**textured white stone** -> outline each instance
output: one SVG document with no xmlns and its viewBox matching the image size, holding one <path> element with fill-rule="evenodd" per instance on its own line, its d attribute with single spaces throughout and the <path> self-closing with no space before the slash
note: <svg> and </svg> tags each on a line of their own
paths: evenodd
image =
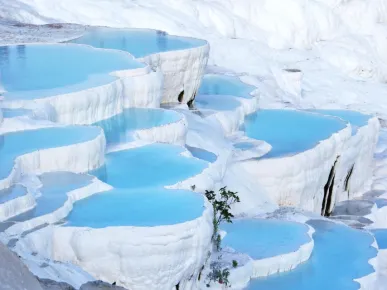
<svg viewBox="0 0 387 290">
<path fill-rule="evenodd" d="M 65 227 L 51 226 L 29 234 L 24 241 L 31 249 L 48 258 L 63 261 L 69 261 L 81 267 L 98 279 L 110 282 L 115 282 L 129 289 L 171 289 L 180 282 L 180 289 L 197 289 L 199 273 L 207 258 L 212 246 L 211 240 L 212 230 L 212 206 L 206 201 L 202 216 L 194 220 L 179 224 L 167 226 L 143 227 L 110 227 L 97 229 L 78 227 Z"/>
<path fill-rule="evenodd" d="M 7 188 L 20 179 L 21 175 L 32 174 L 40 174 L 52 171 L 69 171 L 77 173 L 85 172 L 100 167 L 104 162 L 104 158 L 106 143 L 105 137 L 101 128 L 99 136 L 87 142 L 73 144 L 66 146 L 40 150 L 17 157 L 15 160 L 14 166 L 10 174 L 7 178 L 0 180 L 0 189 Z"/>
<path fill-rule="evenodd" d="M 184 96 L 181 102 L 186 103 L 194 99 L 199 88 L 209 56 L 209 46 L 207 42 L 205 45 L 182 50 L 162 52 L 139 58 L 139 60 L 148 63 L 153 68 L 160 69 L 163 74 L 163 84 L 162 103 L 174 103 L 178 102 L 178 97 L 181 92 L 184 91 Z"/>
</svg>

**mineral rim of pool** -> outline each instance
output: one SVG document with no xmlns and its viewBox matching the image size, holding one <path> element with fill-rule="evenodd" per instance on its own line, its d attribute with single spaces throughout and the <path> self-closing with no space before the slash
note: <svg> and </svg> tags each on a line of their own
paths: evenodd
<svg viewBox="0 0 387 290">
<path fill-rule="evenodd" d="M 199 94 L 206 95 L 230 95 L 239 97 L 249 99 L 253 97 L 250 93 L 256 89 L 255 87 L 247 84 L 243 82 L 237 77 L 210 74 L 203 77 L 201 85 L 199 89 Z"/>
<path fill-rule="evenodd" d="M 297 251 L 301 246 L 311 241 L 310 237 L 308 234 L 309 228 L 304 224 L 294 222 L 268 219 L 244 219 L 242 220 L 235 220 L 230 224 L 224 224 L 220 227 L 227 233 L 222 241 L 222 245 L 230 247 L 238 252 L 248 254 L 252 259 L 257 260 L 272 257 Z"/>
<path fill-rule="evenodd" d="M 280 110 L 274 109 L 272 110 L 260 110 L 252 114 L 246 116 L 244 125 L 243 126 L 247 136 L 254 139 L 266 141 L 272 146 L 272 150 L 261 158 L 267 158 L 280 157 L 300 153 L 316 146 L 319 142 L 329 138 L 333 134 L 345 128 L 346 122 L 334 117 L 301 111 L 293 110 Z"/>
<path fill-rule="evenodd" d="M 89 45 L 98 48 L 114 49 L 128 52 L 137 58 L 139 58 L 156 53 L 179 50 L 183 50 L 206 45 L 208 43 L 204 40 L 170 35 L 162 31 L 141 29 L 121 29 L 99 28 L 93 28 L 88 31 L 82 36 L 68 42 Z"/>
<path fill-rule="evenodd" d="M 185 149 L 182 147 L 173 145 L 157 143 L 136 148 L 108 153 L 105 159 L 105 165 L 92 173 L 101 180 L 111 185 L 116 188 L 134 188 L 155 187 L 172 185 L 201 173 L 204 169 L 208 167 L 209 163 L 198 159 L 186 157 L 181 155 Z"/>
<path fill-rule="evenodd" d="M 91 183 L 94 177 L 86 174 L 78 174 L 67 172 L 52 172 L 43 174 L 39 177 L 42 184 L 42 186 L 39 190 L 41 194 L 36 198 L 36 206 L 32 209 L 22 214 L 7 220 L 9 221 L 20 222 L 45 215 L 53 212 L 63 206 L 68 199 L 68 192 L 72 191 L 79 188 L 85 187 Z"/>
<path fill-rule="evenodd" d="M 101 132 L 101 128 L 90 126 L 67 126 L 63 127 L 53 127 L 33 130 L 29 130 L 9 133 L 0 136 L 0 180 L 8 177 L 14 165 L 15 159 L 19 156 L 37 151 L 51 148 L 68 146 L 74 144 L 86 142 L 95 139 Z"/>
<path fill-rule="evenodd" d="M 318 109 L 316 110 L 307 110 L 309 111 L 332 116 L 340 118 L 350 123 L 352 128 L 352 135 L 355 135 L 360 127 L 365 126 L 369 123 L 368 122 L 372 117 L 372 115 L 363 114 L 359 112 L 355 111 L 347 110 L 334 110 L 322 109 Z"/>
<path fill-rule="evenodd" d="M 103 193 L 99 193 L 75 203 L 72 211 L 68 217 L 66 226 L 83 227 L 102 228 L 112 226 L 129 226 L 146 227 L 177 224 L 196 219 L 203 214 L 204 206 L 204 199 L 203 195 L 191 191 L 177 190 L 169 190 L 161 188 L 148 188 L 146 189 L 114 189 Z"/>
<path fill-rule="evenodd" d="M 372 245 L 374 241 L 373 237 L 369 233 L 351 228 L 343 225 L 321 220 L 312 220 L 307 223 L 315 229 L 313 236 L 314 242 L 314 248 L 310 259 L 291 271 L 273 275 L 264 278 L 252 280 L 250 284 L 246 289 L 251 290 L 287 290 L 291 289 L 306 290 L 358 290 L 361 286 L 353 279 L 357 279 L 375 272 L 374 268 L 369 264 L 369 260 L 377 256 L 377 251 Z"/>
<path fill-rule="evenodd" d="M 30 44 L 24 45 L 0 46 L 0 83 L 4 90 L 3 97 L 7 100 L 29 100 L 69 93 L 86 89 L 107 84 L 118 78 L 110 74 L 115 71 L 134 69 L 146 66 L 135 60 L 130 56 L 121 52 L 96 49 L 88 46 L 68 44 Z"/>
<path fill-rule="evenodd" d="M 114 144 L 127 141 L 129 132 L 142 129 L 147 129 L 177 122 L 183 118 L 181 115 L 176 112 L 170 110 L 139 108 L 131 108 L 123 110 L 123 112 L 108 119 L 97 122 L 94 125 L 101 127 L 104 131 L 106 138 L 108 144 Z"/>
</svg>

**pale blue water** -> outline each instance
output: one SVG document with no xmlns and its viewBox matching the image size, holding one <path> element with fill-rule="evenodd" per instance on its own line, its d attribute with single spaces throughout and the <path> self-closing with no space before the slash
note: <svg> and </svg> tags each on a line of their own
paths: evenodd
<svg viewBox="0 0 387 290">
<path fill-rule="evenodd" d="M 253 148 L 255 145 L 249 142 L 241 142 L 233 144 L 234 147 L 238 149 L 244 150 L 248 150 Z"/>
<path fill-rule="evenodd" d="M 177 50 L 182 50 L 205 45 L 206 41 L 198 39 L 188 38 L 169 35 L 161 31 L 140 29 L 114 29 L 98 28 L 90 31 L 81 37 L 70 41 L 71 43 L 86 44 L 94 47 L 101 48 L 116 49 L 128 52 L 138 58 L 156 53 Z"/>
<path fill-rule="evenodd" d="M 256 260 L 270 257 L 292 252 L 298 250 L 301 245 L 310 242 L 310 238 L 307 233 L 309 229 L 306 225 L 298 223 L 286 221 L 262 219 L 250 219 L 246 220 L 234 220 L 232 224 L 225 224 L 220 227 L 228 233 L 222 241 L 222 246 L 228 246 L 239 252 L 244 253 Z"/>
<path fill-rule="evenodd" d="M 330 110 L 320 109 L 318 110 L 310 110 L 310 111 L 319 113 L 333 116 L 338 117 L 350 123 L 352 128 L 352 135 L 356 134 L 358 128 L 364 126 L 368 124 L 368 120 L 373 116 L 360 113 L 361 112 L 346 110 Z"/>
<path fill-rule="evenodd" d="M 372 234 L 373 233 L 379 247 L 379 249 L 387 249 L 387 229 L 375 229 L 377 230 L 372 230 Z"/>
<path fill-rule="evenodd" d="M 132 131 L 142 129 L 148 129 L 156 126 L 160 126 L 174 122 L 176 122 L 183 117 L 176 112 L 169 110 L 138 108 L 131 108 L 129 109 L 125 109 L 122 113 L 105 120 L 96 123 L 93 125 L 100 126 L 104 130 L 108 145 L 109 144 L 114 144 L 124 142 L 131 138 L 127 135 Z"/>
<path fill-rule="evenodd" d="M 10 118 L 17 117 L 25 115 L 28 115 L 31 111 L 32 110 L 25 109 L 19 108 L 21 109 L 12 109 L 4 108 L 2 109 L 1 109 L 3 113 L 3 117 L 6 118 Z"/>
<path fill-rule="evenodd" d="M 40 189 L 41 195 L 36 200 L 36 207 L 29 211 L 8 220 L 7 222 L 19 222 L 42 216 L 53 212 L 63 206 L 66 201 L 67 201 L 68 197 L 67 193 L 76 189 L 84 187 L 90 184 L 94 176 L 83 174 L 78 174 L 67 172 L 52 172 L 43 174 L 39 177 L 42 183 L 42 187 Z"/>
<path fill-rule="evenodd" d="M 387 199 L 381 198 L 376 198 L 373 200 L 379 209 L 380 208 L 387 206 Z"/>
<path fill-rule="evenodd" d="M 95 138 L 100 134 L 101 129 L 97 127 L 85 126 L 68 126 L 64 127 L 58 127 L 21 131 L 3 135 L 0 141 L 0 179 L 3 179 L 9 175 L 13 167 L 15 158 L 21 155 L 44 149 L 66 146 L 77 143 L 85 142 Z"/>
<path fill-rule="evenodd" d="M 131 226 L 148 227 L 162 225 L 170 225 L 184 222 L 195 219 L 202 215 L 204 207 L 204 202 L 203 195 L 189 191 L 177 190 L 170 190 L 159 188 L 126 190 L 116 189 L 99 194 L 94 195 L 86 199 L 76 202 L 73 210 L 68 217 L 66 226 L 88 227 L 101 228 L 111 226 Z"/>
<path fill-rule="evenodd" d="M 106 162 L 105 166 L 93 172 L 99 179 L 117 188 L 130 188 L 153 187 L 171 185 L 200 173 L 208 166 L 208 162 L 203 161 L 192 158 L 188 158 L 180 155 L 184 149 L 178 146 L 163 144 L 153 144 L 137 148 L 109 153 L 106 156 Z"/>
<path fill-rule="evenodd" d="M 217 159 L 217 155 L 209 151 L 199 148 L 186 145 L 187 148 L 194 157 L 207 161 L 211 163 L 215 162 Z"/>
<path fill-rule="evenodd" d="M 261 110 L 246 117 L 244 127 L 247 136 L 259 140 L 263 140 L 267 142 L 272 146 L 272 150 L 262 158 L 280 157 L 287 155 L 299 153 L 310 149 L 317 145 L 319 142 L 328 138 L 333 134 L 345 128 L 346 124 L 339 119 L 327 116 L 300 111 L 292 110 Z"/>
<path fill-rule="evenodd" d="M 0 46 L 0 82 L 5 90 L 4 97 L 9 100 L 42 98 L 55 95 L 68 93 L 106 84 L 116 79 L 116 77 L 109 75 L 110 72 L 135 68 L 144 67 L 144 65 L 132 59 L 126 54 L 113 51 L 97 50 L 90 47 L 67 44 L 57 45 L 45 44 L 47 45 L 32 45 Z"/>
<path fill-rule="evenodd" d="M 227 96 L 209 95 L 198 95 L 195 99 L 195 106 L 199 109 L 204 109 L 220 111 L 234 111 L 239 107 L 242 105 L 235 98 Z"/>
<path fill-rule="evenodd" d="M 27 192 L 26 188 L 20 185 L 15 185 L 7 189 L 0 190 L 0 204 L 3 203 L 7 202 L 13 199 L 23 196 L 27 194 Z"/>
<path fill-rule="evenodd" d="M 315 244 L 311 258 L 303 264 L 291 271 L 270 276 L 266 278 L 253 280 L 246 289 L 251 290 L 347 290 L 355 290 L 359 289 L 359 284 L 353 280 L 374 272 L 373 268 L 367 261 L 376 256 L 377 252 L 372 246 L 373 240 L 372 236 L 365 232 L 341 225 L 326 221 L 321 221 L 314 220 L 307 223 L 315 228 L 316 231 L 313 236 Z"/>
<path fill-rule="evenodd" d="M 243 98 L 251 98 L 253 97 L 249 94 L 256 89 L 255 87 L 247 84 L 241 81 L 238 77 L 234 77 L 221 75 L 204 75 L 201 85 L 199 89 L 199 94 L 206 95 L 231 95 Z"/>
</svg>

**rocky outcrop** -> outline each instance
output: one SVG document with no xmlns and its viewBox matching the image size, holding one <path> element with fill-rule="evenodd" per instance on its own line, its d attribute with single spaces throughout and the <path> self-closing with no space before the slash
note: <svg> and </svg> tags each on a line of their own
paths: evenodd
<svg viewBox="0 0 387 290">
<path fill-rule="evenodd" d="M 0 290 L 43 290 L 38 281 L 17 256 L 12 252 L 4 245 L 0 242 Z"/>
</svg>

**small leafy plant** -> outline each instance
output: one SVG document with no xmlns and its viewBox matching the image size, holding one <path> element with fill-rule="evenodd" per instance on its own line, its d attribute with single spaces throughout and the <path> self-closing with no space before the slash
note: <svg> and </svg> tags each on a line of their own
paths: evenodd
<svg viewBox="0 0 387 290">
<path fill-rule="evenodd" d="M 221 249 L 221 237 L 219 233 L 219 227 L 222 222 L 232 223 L 232 219 L 234 216 L 231 212 L 231 206 L 236 203 L 241 202 L 236 192 L 228 190 L 227 191 L 227 187 L 222 187 L 219 191 L 217 195 L 214 191 L 206 191 L 205 194 L 207 198 L 213 207 L 213 229 L 212 242 L 215 249 L 218 253 Z M 218 262 L 212 262 L 210 266 L 211 272 L 207 276 L 208 280 L 207 287 L 210 287 L 210 282 L 216 282 L 222 284 L 226 287 L 231 287 L 228 279 L 230 274 L 229 268 L 221 268 L 222 263 Z M 233 260 L 232 264 L 235 269 L 237 266 L 237 261 Z M 217 258 L 221 261 L 221 255 Z"/>
<path fill-rule="evenodd" d="M 210 287 L 210 282 L 212 281 L 221 284 L 225 285 L 227 287 L 231 285 L 229 285 L 229 281 L 228 279 L 230 274 L 229 269 L 220 269 L 218 264 L 214 263 L 211 264 L 212 271 L 208 274 L 207 278 L 209 279 L 209 283 L 205 286 Z"/>
<path fill-rule="evenodd" d="M 241 202 L 236 192 L 231 191 L 226 189 L 228 187 L 224 187 L 219 190 L 218 196 L 214 191 L 206 191 L 205 194 L 207 198 L 212 205 L 214 214 L 213 219 L 213 228 L 214 226 L 212 240 L 216 250 L 219 251 L 221 248 L 220 243 L 221 245 L 221 238 L 219 234 L 219 225 L 223 222 L 232 223 L 232 219 L 234 216 L 231 212 L 231 205 L 236 204 L 234 203 Z"/>
</svg>

